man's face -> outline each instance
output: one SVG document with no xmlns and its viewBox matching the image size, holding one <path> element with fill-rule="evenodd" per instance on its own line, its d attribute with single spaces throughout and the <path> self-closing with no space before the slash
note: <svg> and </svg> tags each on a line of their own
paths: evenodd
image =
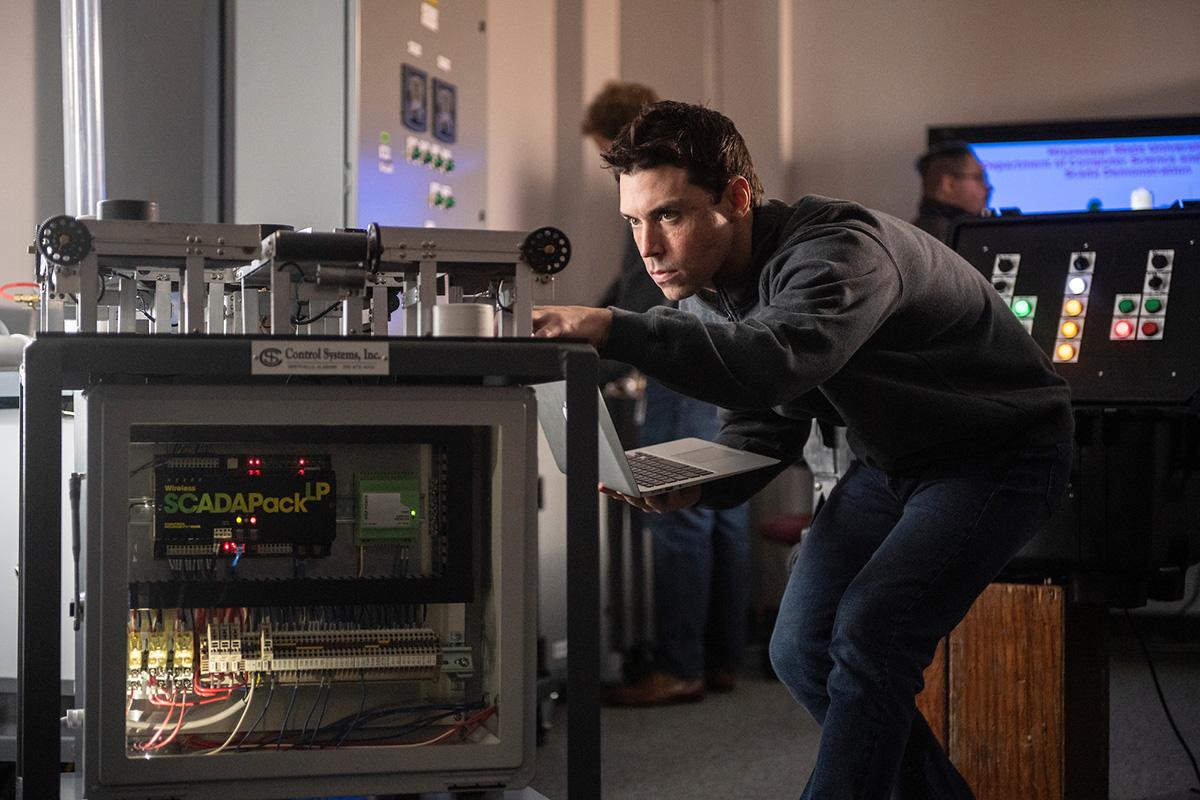
<svg viewBox="0 0 1200 800">
<path fill-rule="evenodd" d="M 947 195 L 945 201 L 964 210 L 973 215 L 978 215 L 986 208 L 991 190 L 984 168 L 974 156 L 967 156 L 961 163 L 958 169 L 950 175 L 945 183 Z"/>
<path fill-rule="evenodd" d="M 704 288 L 710 288 L 719 277 L 730 255 L 734 237 L 733 208 L 728 189 L 717 203 L 709 191 L 688 182 L 686 170 L 675 166 L 663 165 L 620 175 L 620 212 L 630 224 L 638 248 L 649 274 L 668 299 L 681 300 Z"/>
</svg>

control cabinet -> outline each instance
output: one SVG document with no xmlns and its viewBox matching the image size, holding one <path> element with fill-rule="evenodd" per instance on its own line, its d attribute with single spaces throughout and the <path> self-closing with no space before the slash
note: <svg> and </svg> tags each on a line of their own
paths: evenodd
<svg viewBox="0 0 1200 800">
<path fill-rule="evenodd" d="M 951 235 L 954 249 L 987 277 L 1071 388 L 1075 416 L 1073 467 L 1067 500 L 1047 525 L 1014 559 L 1008 570 L 1012 576 L 1043 575 L 1072 577 L 1073 597 L 1118 606 L 1139 606 L 1149 597 L 1174 600 L 1181 595 L 1186 567 L 1200 560 L 1200 380 L 1200 365 L 1195 356 L 1200 339 L 1200 245 L 1200 213 L 1191 208 L 1157 211 L 1043 215 L 963 221 Z"/>
<path fill-rule="evenodd" d="M 81 776 L 88 797 L 254 798 L 525 786 L 532 774 L 534 723 L 536 540 L 535 406 L 531 391 L 522 387 L 289 385 L 277 386 L 95 386 L 77 402 L 80 625 L 77 642 L 77 707 L 82 709 Z"/>
</svg>

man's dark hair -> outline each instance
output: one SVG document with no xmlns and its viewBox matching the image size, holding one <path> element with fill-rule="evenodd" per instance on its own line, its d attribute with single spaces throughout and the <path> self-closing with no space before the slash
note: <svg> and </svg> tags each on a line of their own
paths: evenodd
<svg viewBox="0 0 1200 800">
<path fill-rule="evenodd" d="M 657 102 L 659 98 L 652 88 L 637 83 L 609 81 L 587 106 L 581 127 L 583 134 L 588 136 L 597 135 L 609 140 L 615 139 L 623 128 L 647 106 Z"/>
<path fill-rule="evenodd" d="M 740 175 L 749 182 L 752 207 L 763 204 L 764 189 L 754 169 L 749 152 L 742 137 L 731 120 L 718 112 L 704 107 L 673 101 L 661 101 L 644 109 L 614 140 L 612 146 L 601 155 L 618 180 L 621 175 L 666 164 L 682 168 L 687 172 L 689 182 L 710 192 L 716 202 L 720 200 L 730 180 Z"/>
<path fill-rule="evenodd" d="M 967 159 L 973 158 L 974 154 L 967 143 L 960 141 L 949 141 L 934 145 L 922 156 L 916 162 L 915 166 L 921 177 L 923 194 L 927 196 L 932 195 L 944 175 L 955 175 L 961 172 Z"/>
</svg>

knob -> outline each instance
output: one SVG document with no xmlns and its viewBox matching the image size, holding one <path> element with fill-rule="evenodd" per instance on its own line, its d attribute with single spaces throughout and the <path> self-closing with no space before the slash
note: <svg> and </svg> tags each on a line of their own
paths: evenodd
<svg viewBox="0 0 1200 800">
<path fill-rule="evenodd" d="M 997 269 L 1001 272 L 1006 273 L 1011 271 L 1015 268 L 1016 264 L 1015 260 L 1008 258 L 999 258 L 997 264 Z"/>
<path fill-rule="evenodd" d="M 1166 268 L 1169 264 L 1169 259 L 1165 254 L 1157 253 L 1151 257 L 1151 264 L 1153 268 L 1161 270 Z"/>
<path fill-rule="evenodd" d="M 1087 257 L 1080 255 L 1073 262 L 1076 270 L 1081 271 L 1085 271 L 1090 268 L 1091 262 Z"/>
</svg>

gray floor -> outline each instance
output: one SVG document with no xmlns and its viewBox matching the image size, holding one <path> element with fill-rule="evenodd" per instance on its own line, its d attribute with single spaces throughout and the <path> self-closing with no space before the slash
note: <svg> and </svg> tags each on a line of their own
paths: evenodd
<svg viewBox="0 0 1200 800">
<path fill-rule="evenodd" d="M 748 673 L 732 695 L 711 695 L 701 703 L 650 709 L 604 709 L 602 713 L 602 776 L 604 797 L 625 800 L 729 800 L 736 798 L 779 800 L 798 798 L 815 757 L 819 731 L 808 715 L 798 708 L 781 685 Z M 1197 800 L 1200 796 L 1187 791 L 1196 784 L 1187 757 L 1175 739 L 1160 706 L 1145 661 L 1121 619 L 1115 616 L 1111 672 L 1110 800 Z M 1200 756 L 1200 642 L 1193 638 L 1149 636 L 1151 652 L 1172 713 L 1193 750 Z M 533 785 L 550 800 L 564 800 L 565 708 L 559 708 L 546 745 L 539 750 L 538 773 Z"/>
</svg>

